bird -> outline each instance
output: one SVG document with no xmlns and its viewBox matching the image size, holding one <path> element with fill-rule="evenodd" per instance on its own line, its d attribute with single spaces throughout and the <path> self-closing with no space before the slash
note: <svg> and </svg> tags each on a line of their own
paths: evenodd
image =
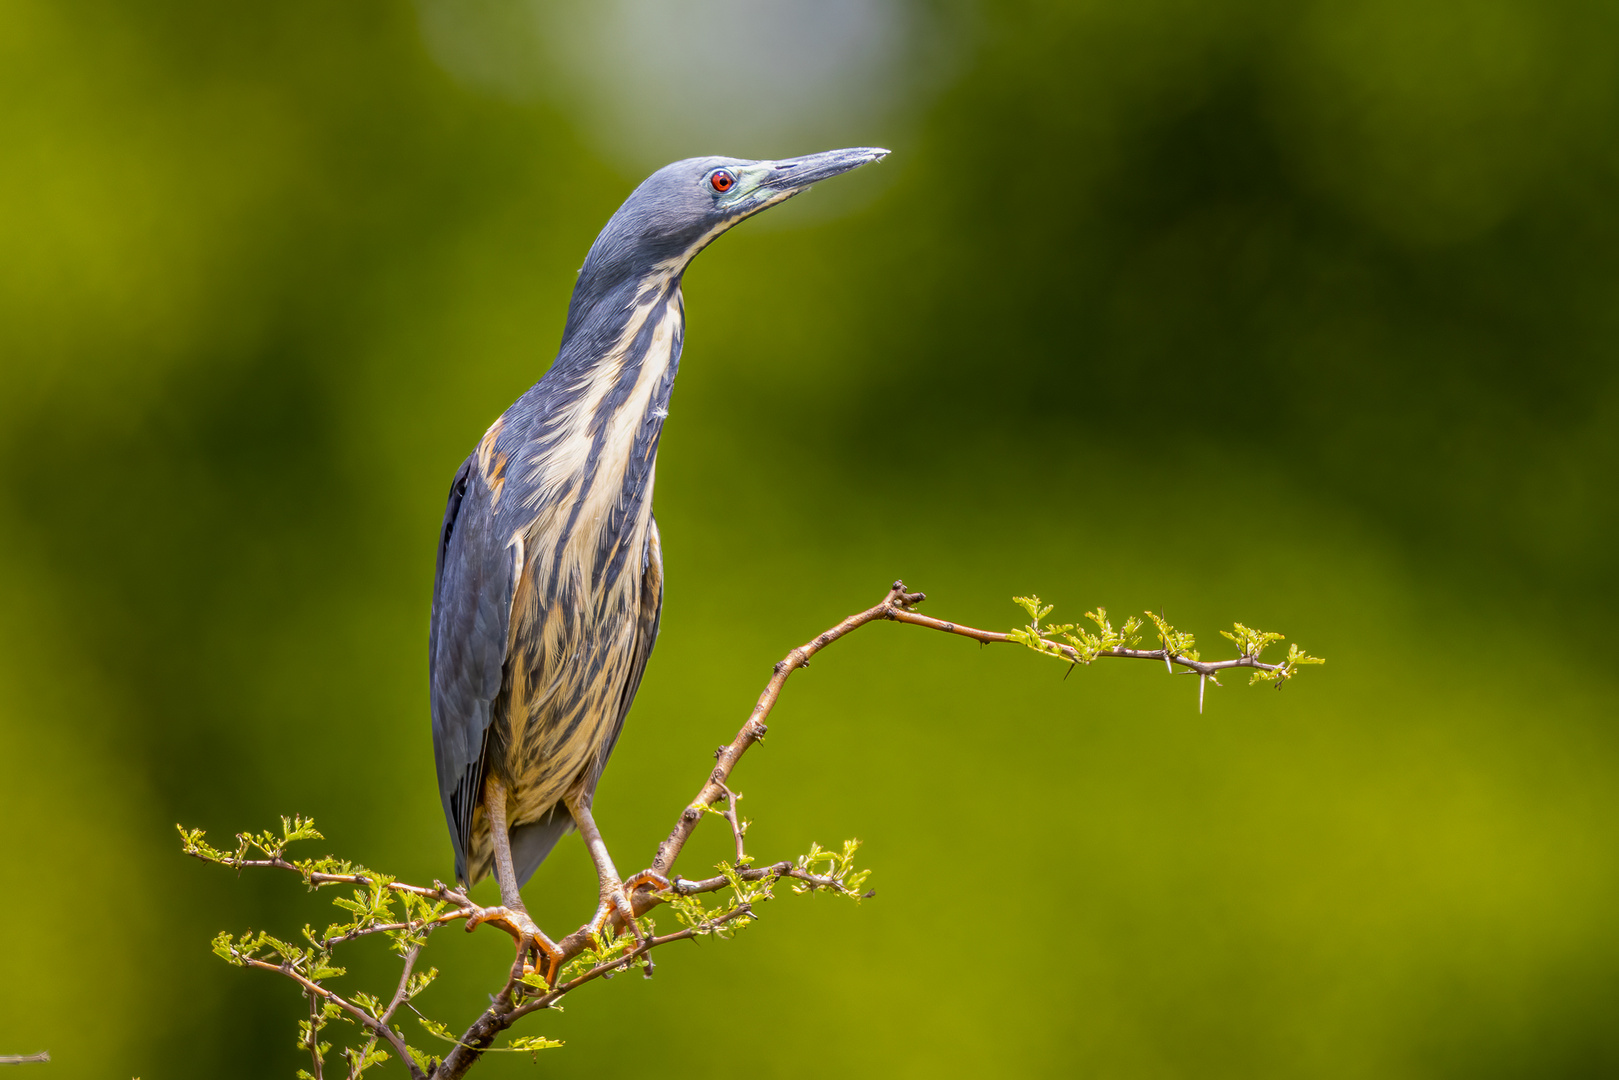
<svg viewBox="0 0 1619 1080">
<path fill-rule="evenodd" d="M 821 181 L 884 158 L 889 151 L 865 146 L 772 161 L 700 156 L 668 164 L 637 186 L 596 237 L 577 275 L 557 356 L 541 378 L 490 425 L 452 479 L 437 548 L 428 648 L 432 734 L 438 784 L 460 884 L 466 888 L 494 872 L 502 902 L 468 923 L 490 922 L 512 935 L 524 966 L 553 982 L 563 955 L 529 915 L 519 891 L 567 831 L 579 830 L 597 871 L 600 901 L 590 927 L 600 934 L 617 918 L 638 936 L 629 899 L 638 887 L 667 888 L 670 882 L 650 871 L 621 879 L 591 812 L 596 788 L 618 739 L 658 634 L 664 587 L 662 548 L 652 505 L 658 448 L 684 340 L 683 274 L 693 258 L 725 231 Z"/>
</svg>

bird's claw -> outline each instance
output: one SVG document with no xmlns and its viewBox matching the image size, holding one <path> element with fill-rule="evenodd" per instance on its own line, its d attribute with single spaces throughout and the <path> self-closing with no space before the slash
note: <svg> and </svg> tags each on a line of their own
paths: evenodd
<svg viewBox="0 0 1619 1080">
<path fill-rule="evenodd" d="M 639 944 L 645 940 L 634 915 L 633 896 L 641 888 L 653 888 L 660 892 L 674 887 L 667 877 L 647 869 L 622 882 L 607 883 L 601 894 L 599 906 L 590 926 L 594 935 L 606 935 L 610 931 L 612 919 L 616 915 L 625 929 L 631 933 Z"/>
<path fill-rule="evenodd" d="M 543 932 L 526 911 L 503 906 L 478 909 L 468 920 L 466 928 L 469 933 L 484 922 L 497 927 L 514 937 L 524 975 L 541 973 L 547 985 L 554 985 L 564 957 L 560 948 Z M 539 960 L 544 957 L 543 973 Z"/>
<path fill-rule="evenodd" d="M 633 896 L 639 889 L 650 887 L 660 892 L 672 889 L 673 885 L 670 879 L 663 875 L 649 869 L 637 873 L 622 883 L 622 890 L 626 896 Z"/>
</svg>

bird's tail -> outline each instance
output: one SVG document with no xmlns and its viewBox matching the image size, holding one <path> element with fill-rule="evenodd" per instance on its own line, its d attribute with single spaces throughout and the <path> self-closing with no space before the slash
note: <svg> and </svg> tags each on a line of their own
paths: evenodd
<svg viewBox="0 0 1619 1080">
<path fill-rule="evenodd" d="M 550 853 L 558 841 L 574 827 L 573 816 L 559 803 L 547 815 L 536 821 L 517 826 L 510 833 L 513 862 L 519 885 L 525 884 Z"/>
</svg>

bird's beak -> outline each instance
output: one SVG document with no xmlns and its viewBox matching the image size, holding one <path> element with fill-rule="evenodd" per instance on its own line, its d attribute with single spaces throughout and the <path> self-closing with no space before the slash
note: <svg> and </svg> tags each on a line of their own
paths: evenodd
<svg viewBox="0 0 1619 1080">
<path fill-rule="evenodd" d="M 887 156 L 888 150 L 880 148 L 851 148 L 824 152 L 796 158 L 760 163 L 769 167 L 773 175 L 775 186 L 799 192 L 817 182 L 879 160 Z"/>
<path fill-rule="evenodd" d="M 884 158 L 890 152 L 886 149 L 865 147 L 835 150 L 789 159 L 758 162 L 741 170 L 740 196 L 733 205 L 740 216 L 750 215 L 802 192 L 818 182 Z"/>
</svg>

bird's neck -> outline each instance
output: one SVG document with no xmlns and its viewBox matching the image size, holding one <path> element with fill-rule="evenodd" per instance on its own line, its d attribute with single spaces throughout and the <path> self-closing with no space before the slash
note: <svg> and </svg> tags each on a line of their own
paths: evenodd
<svg viewBox="0 0 1619 1080">
<path fill-rule="evenodd" d="M 678 276 L 598 299 L 590 310 L 579 311 L 578 294 L 559 358 L 522 403 L 528 474 L 539 490 L 554 493 L 571 492 L 569 513 L 577 524 L 567 527 L 590 551 L 617 550 L 606 538 L 644 529 L 649 524 L 656 455 L 682 345 L 684 317 Z"/>
<path fill-rule="evenodd" d="M 570 428 L 570 434 L 603 437 L 610 444 L 633 439 L 642 428 L 653 428 L 654 447 L 667 407 L 683 341 L 684 315 L 679 275 L 654 275 L 626 287 L 615 289 L 582 309 L 577 289 L 558 358 L 541 383 L 551 401 L 552 428 Z"/>
</svg>

